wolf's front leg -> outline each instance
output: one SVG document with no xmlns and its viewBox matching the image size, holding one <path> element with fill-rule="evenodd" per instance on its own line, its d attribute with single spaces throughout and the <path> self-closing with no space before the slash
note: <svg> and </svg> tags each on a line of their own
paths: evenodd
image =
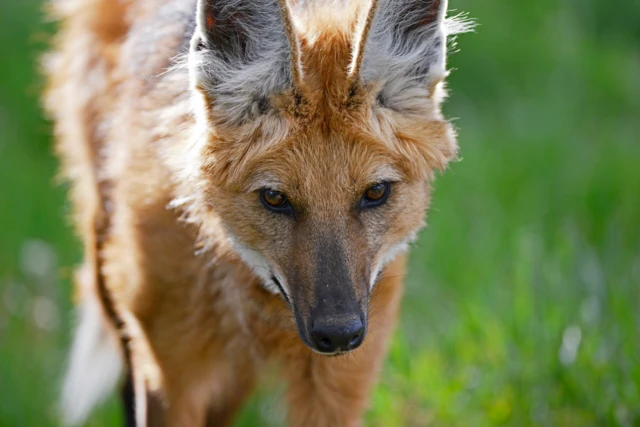
<svg viewBox="0 0 640 427">
<path fill-rule="evenodd" d="M 131 364 L 134 387 L 136 427 L 196 427 L 229 425 L 237 408 L 252 388 L 255 369 L 241 320 L 241 297 L 234 293 L 238 267 L 219 258 L 214 266 L 209 257 L 193 254 L 197 232 L 178 222 L 176 213 L 166 209 L 167 200 L 159 199 L 154 206 L 147 200 L 132 208 L 119 205 L 114 211 L 110 237 L 103 252 L 103 266 L 107 287 L 130 338 Z"/>
<path fill-rule="evenodd" d="M 387 351 L 388 342 L 396 320 L 402 289 L 402 280 L 404 260 L 400 259 L 389 265 L 372 295 L 368 335 L 363 345 L 354 352 L 334 357 L 313 353 L 304 347 L 293 351 L 284 365 L 285 374 L 288 378 L 289 386 L 287 395 L 289 410 L 290 427 L 358 427 L 363 425 L 363 415 L 368 406 L 371 390 L 375 383 Z"/>
<path fill-rule="evenodd" d="M 185 426 L 205 427 L 209 393 L 196 378 L 187 373 L 181 376 L 184 365 L 196 365 L 192 359 L 186 358 L 180 363 L 172 358 L 166 347 L 148 330 L 144 327 L 139 327 L 135 331 L 131 324 L 139 324 L 136 319 L 128 317 L 128 329 L 130 330 L 131 368 L 134 386 L 134 409 L 136 422 L 135 427 L 180 427 Z M 184 343 L 174 338 L 165 341 L 174 341 L 176 350 L 180 348 Z"/>
<path fill-rule="evenodd" d="M 178 335 L 168 335 L 168 330 L 163 338 L 154 335 L 151 329 L 144 327 L 132 334 L 131 347 L 134 384 L 136 427 L 221 427 L 230 426 L 239 408 L 253 388 L 255 380 L 255 370 L 252 359 L 231 346 L 238 345 L 228 340 L 230 348 L 218 344 L 215 339 L 203 340 L 194 348 L 194 338 L 188 334 Z M 233 359 L 226 356 L 232 354 Z"/>
</svg>

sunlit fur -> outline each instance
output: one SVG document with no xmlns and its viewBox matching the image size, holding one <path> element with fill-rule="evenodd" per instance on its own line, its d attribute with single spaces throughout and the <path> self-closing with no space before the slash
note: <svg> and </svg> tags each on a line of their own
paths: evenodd
<svg viewBox="0 0 640 427">
<path fill-rule="evenodd" d="M 96 308 L 97 277 L 102 277 L 129 339 L 138 424 L 178 426 L 227 425 L 268 366 L 275 365 L 288 386 L 289 423 L 294 426 L 359 426 L 398 312 L 404 269 L 404 252 L 424 223 L 434 171 L 445 169 L 457 152 L 455 132 L 439 111 L 444 92 L 446 35 L 467 28 L 446 18 L 446 0 L 298 1 L 285 8 L 276 0 L 218 0 L 214 9 L 209 0 L 59 0 L 52 3 L 53 14 L 61 23 L 55 50 L 44 59 L 49 85 L 45 104 L 53 119 L 63 175 L 70 181 L 75 223 L 85 249 L 81 320 L 92 319 L 92 325 L 79 324 L 79 341 L 88 329 L 119 335 L 105 309 Z M 314 353 L 309 333 L 311 317 L 321 298 L 317 283 L 336 272 L 321 262 L 338 263 L 345 281 L 325 284 L 336 291 L 350 285 L 351 300 L 346 306 L 363 311 L 368 330 L 364 344 L 348 356 L 333 358 Z M 93 374 L 80 381 L 90 362 L 78 360 L 101 350 L 96 346 L 72 353 L 65 396 L 68 423 L 80 423 L 110 383 Z M 295 208 L 295 218 L 269 212 L 259 202 L 258 189 L 270 188 L 283 192 Z M 380 207 L 361 211 L 358 202 L 370 184 L 392 182 L 389 200 Z M 219 44 L 220 22 L 227 22 L 237 43 Z M 94 390 L 81 409 L 67 406 L 87 390 Z M 424 18 L 412 23 L 400 11 Z"/>
</svg>

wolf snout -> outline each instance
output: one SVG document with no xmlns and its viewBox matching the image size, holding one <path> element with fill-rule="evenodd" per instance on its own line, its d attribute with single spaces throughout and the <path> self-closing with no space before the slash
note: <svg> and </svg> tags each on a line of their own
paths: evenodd
<svg viewBox="0 0 640 427">
<path fill-rule="evenodd" d="M 365 333 L 365 326 L 361 316 L 357 315 L 340 315 L 318 317 L 312 320 L 310 333 L 314 344 L 317 351 L 329 354 L 354 350 L 360 346 L 364 339 Z"/>
</svg>

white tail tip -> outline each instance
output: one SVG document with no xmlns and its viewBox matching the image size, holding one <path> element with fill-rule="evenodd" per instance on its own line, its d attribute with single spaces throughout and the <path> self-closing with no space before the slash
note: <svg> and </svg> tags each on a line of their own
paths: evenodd
<svg viewBox="0 0 640 427">
<path fill-rule="evenodd" d="M 122 356 L 118 348 L 118 343 L 106 329 L 105 322 L 98 301 L 90 297 L 84 299 L 79 309 L 78 323 L 71 349 L 68 367 L 62 390 L 62 395 L 60 403 L 64 424 L 70 426 L 76 426 L 82 424 L 91 413 L 95 406 L 102 402 L 116 387 L 122 371 Z"/>
</svg>

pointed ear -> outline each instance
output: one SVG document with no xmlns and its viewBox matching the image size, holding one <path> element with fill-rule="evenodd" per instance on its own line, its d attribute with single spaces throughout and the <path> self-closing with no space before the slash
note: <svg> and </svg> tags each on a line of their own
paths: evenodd
<svg viewBox="0 0 640 427">
<path fill-rule="evenodd" d="M 416 87 L 422 87 L 428 97 L 433 96 L 435 86 L 446 77 L 446 35 L 467 31 L 471 27 L 463 22 L 446 19 L 447 0 L 371 0 L 371 7 L 362 19 L 358 39 L 354 44 L 353 61 L 351 68 L 352 78 L 361 80 L 367 83 L 374 82 L 380 89 L 379 100 L 393 108 L 402 109 L 402 101 L 407 99 L 407 90 L 415 91 Z"/>
<path fill-rule="evenodd" d="M 294 33 L 286 0 L 198 0 L 196 30 L 191 43 L 189 62 L 192 83 L 196 89 L 204 93 L 213 113 L 221 115 L 223 119 L 237 123 L 256 117 L 269 109 L 269 97 L 274 93 L 286 90 L 299 83 L 300 71 L 297 39 Z"/>
</svg>

